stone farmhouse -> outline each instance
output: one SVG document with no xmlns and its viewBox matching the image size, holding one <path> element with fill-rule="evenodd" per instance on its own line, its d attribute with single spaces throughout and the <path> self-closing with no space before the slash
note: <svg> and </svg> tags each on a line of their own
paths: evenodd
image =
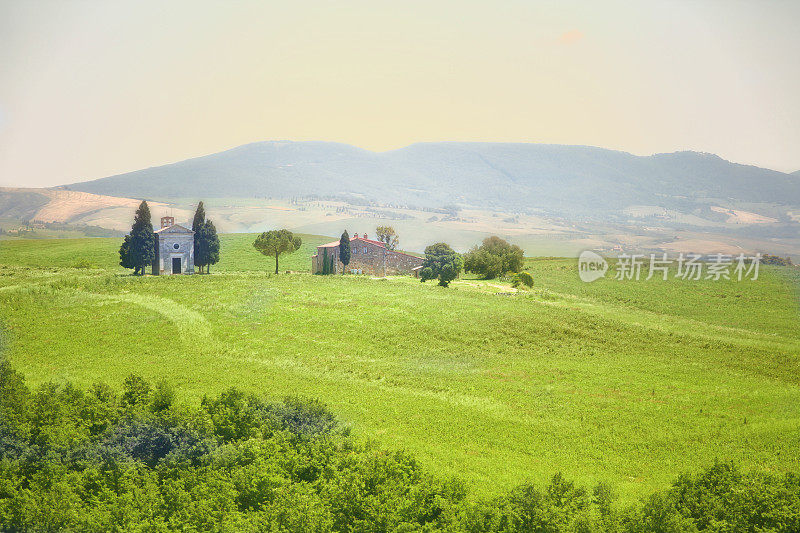
<svg viewBox="0 0 800 533">
<path fill-rule="evenodd" d="M 388 250 L 383 242 L 368 239 L 366 233 L 362 236 L 356 234 L 350 239 L 351 251 L 351 259 L 346 269 L 347 273 L 368 274 L 378 276 L 405 274 L 417 275 L 422 266 L 423 258 L 396 251 Z M 333 258 L 334 273 L 341 273 L 344 266 L 339 259 L 339 240 L 316 247 L 318 252 L 312 257 L 312 273 L 318 273 L 323 271 L 323 262 L 326 256 Z"/>
<path fill-rule="evenodd" d="M 174 217 L 166 216 L 161 218 L 161 228 L 154 232 L 157 240 L 155 258 L 152 264 L 152 275 L 194 274 L 194 231 L 174 223 Z"/>
</svg>

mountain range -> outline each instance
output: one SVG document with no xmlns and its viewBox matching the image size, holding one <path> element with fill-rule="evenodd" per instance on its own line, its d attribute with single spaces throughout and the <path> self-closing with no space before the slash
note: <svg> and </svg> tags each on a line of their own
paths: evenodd
<svg viewBox="0 0 800 533">
<path fill-rule="evenodd" d="M 453 205 L 512 210 L 540 209 L 565 213 L 597 213 L 616 211 L 634 205 L 651 205 L 683 210 L 694 205 L 753 203 L 800 206 L 800 171 L 790 174 L 731 162 L 709 153 L 681 152 L 639 156 L 624 152 L 586 146 L 509 143 L 468 143 L 454 142 L 420 143 L 387 152 L 374 152 L 345 144 L 326 142 L 267 141 L 248 144 L 214 154 L 63 187 L 72 190 L 126 198 L 223 198 L 227 197 L 314 198 L 341 198 L 354 202 L 433 207 Z"/>
</svg>

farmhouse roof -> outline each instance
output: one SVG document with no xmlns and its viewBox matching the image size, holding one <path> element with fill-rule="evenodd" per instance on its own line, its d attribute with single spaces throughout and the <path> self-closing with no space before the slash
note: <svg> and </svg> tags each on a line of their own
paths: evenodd
<svg viewBox="0 0 800 533">
<path fill-rule="evenodd" d="M 366 239 L 362 237 L 353 237 L 350 241 L 351 243 L 357 241 L 367 242 L 373 244 L 380 246 L 385 248 L 385 243 L 369 239 Z M 338 240 L 319 246 L 317 248 L 328 248 L 337 247 L 340 245 L 340 241 Z"/>
</svg>

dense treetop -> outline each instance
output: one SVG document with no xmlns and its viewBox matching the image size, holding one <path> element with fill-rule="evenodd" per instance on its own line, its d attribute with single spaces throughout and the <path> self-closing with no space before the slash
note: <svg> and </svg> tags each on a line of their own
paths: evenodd
<svg viewBox="0 0 800 533">
<path fill-rule="evenodd" d="M 445 243 L 436 243 L 425 248 L 425 257 L 420 274 L 420 278 L 422 282 L 429 280 L 438 280 L 438 285 L 447 287 L 451 281 L 457 278 L 463 267 L 463 258 Z"/>
</svg>

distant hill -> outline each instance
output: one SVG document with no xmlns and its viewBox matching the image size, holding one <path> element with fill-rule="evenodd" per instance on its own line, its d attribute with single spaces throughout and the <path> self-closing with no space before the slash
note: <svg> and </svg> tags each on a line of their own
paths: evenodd
<svg viewBox="0 0 800 533">
<path fill-rule="evenodd" d="M 97 195 L 80 191 L 52 189 L 12 188 L 0 187 L 0 227 L 18 228 L 20 224 L 29 222 L 48 226 L 40 229 L 77 232 L 95 237 L 98 233 L 116 235 L 115 232 L 99 232 L 92 228 L 104 228 L 116 230 L 125 230 L 129 227 L 132 215 L 140 202 L 134 199 Z M 191 212 L 171 208 L 173 214 L 187 218 L 191 218 Z M 157 202 L 151 202 L 151 208 L 164 210 L 167 205 Z"/>
<path fill-rule="evenodd" d="M 26 220 L 34 218 L 35 214 L 51 200 L 47 195 L 32 189 L 10 188 L 0 188 L 0 217 L 5 218 L 22 219 Z"/>
<path fill-rule="evenodd" d="M 685 152 L 640 156 L 595 147 L 512 143 L 419 143 L 397 150 L 378 153 L 339 143 L 272 141 L 245 145 L 227 151 L 170 164 L 67 186 L 70 190 L 130 198 L 315 197 L 345 197 L 352 200 L 434 207 L 453 204 L 491 207 L 505 209 L 542 208 L 559 212 L 592 212 L 621 209 L 631 205 L 657 205 L 676 208 L 716 200 L 800 205 L 800 176 L 730 162 L 712 154 Z"/>
</svg>

